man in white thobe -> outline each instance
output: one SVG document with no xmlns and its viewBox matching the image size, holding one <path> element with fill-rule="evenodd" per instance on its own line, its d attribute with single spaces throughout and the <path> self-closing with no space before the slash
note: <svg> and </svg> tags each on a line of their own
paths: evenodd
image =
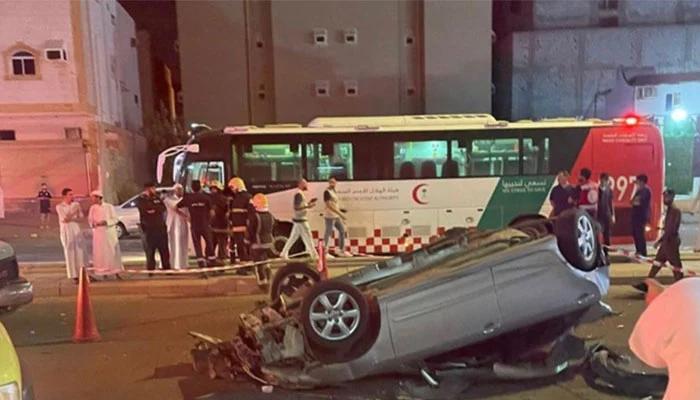
<svg viewBox="0 0 700 400">
<path fill-rule="evenodd" d="M 65 188 L 62 192 L 63 199 L 56 207 L 59 222 L 61 243 L 63 247 L 66 267 L 66 273 L 68 278 L 73 280 L 77 285 L 80 269 L 85 266 L 85 249 L 84 249 L 79 221 L 85 217 L 80 206 L 74 199 L 73 193 L 70 188 Z"/>
<path fill-rule="evenodd" d="M 167 221 L 166 219 L 172 269 L 184 269 L 188 268 L 189 238 L 188 215 L 186 209 L 178 208 L 177 205 L 182 198 L 184 190 L 182 185 L 178 184 L 174 186 L 173 192 L 164 199 L 164 201 L 167 211 Z"/>
<path fill-rule="evenodd" d="M 663 400 L 680 400 L 697 399 L 700 392 L 700 333 L 700 278 L 685 278 L 666 288 L 651 279 L 646 280 L 648 289 L 647 298 L 648 307 L 644 310 L 636 324 L 629 340 L 630 348 L 637 357 L 653 368 L 668 368 L 669 381 Z"/>
<path fill-rule="evenodd" d="M 90 208 L 88 216 L 88 221 L 93 233 L 93 262 L 94 274 L 100 276 L 106 276 L 113 275 L 118 279 L 122 279 L 119 275 L 124 269 L 121 257 L 118 236 L 116 228 L 118 221 L 113 205 L 103 201 L 103 192 L 95 190 L 91 194 L 93 204 Z"/>
</svg>

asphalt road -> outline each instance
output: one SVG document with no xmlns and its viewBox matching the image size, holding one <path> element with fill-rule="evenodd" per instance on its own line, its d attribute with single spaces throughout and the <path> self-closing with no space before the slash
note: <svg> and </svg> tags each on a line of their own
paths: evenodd
<svg viewBox="0 0 700 400">
<path fill-rule="evenodd" d="M 276 388 L 273 394 L 263 394 L 257 386 L 247 381 L 234 383 L 215 381 L 194 374 L 190 366 L 189 350 L 193 342 L 187 335 L 188 331 L 195 330 L 226 338 L 233 333 L 238 314 L 252 308 L 260 296 L 202 298 L 93 296 L 93 304 L 102 338 L 101 342 L 75 345 L 71 341 L 75 302 L 69 298 L 42 298 L 12 314 L 1 316 L 33 378 L 38 399 L 199 399 L 235 400 L 248 399 L 413 399 L 403 389 L 407 383 L 414 382 L 412 377 L 389 376 L 362 380 L 343 387 L 317 391 L 289 392 Z M 562 400 L 587 399 L 620 399 L 599 392 L 589 387 L 579 376 L 565 374 L 559 378 L 515 383 L 485 382 L 474 384 L 456 398 L 463 399 L 523 400 L 527 399 Z M 606 300 L 622 314 L 579 329 L 577 335 L 586 338 L 602 338 L 611 348 L 624 349 L 630 332 L 643 306 L 642 298 L 630 288 L 615 286 Z"/>
</svg>

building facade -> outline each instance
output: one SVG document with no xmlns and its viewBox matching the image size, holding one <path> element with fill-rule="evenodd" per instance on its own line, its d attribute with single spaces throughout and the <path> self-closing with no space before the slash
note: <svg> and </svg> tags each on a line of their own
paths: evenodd
<svg viewBox="0 0 700 400">
<path fill-rule="evenodd" d="M 316 116 L 491 112 L 491 62 L 492 56 L 491 1 L 423 1 L 419 0 L 353 1 L 246 1 L 177 1 L 177 14 L 181 73 L 185 120 L 215 126 L 293 122 L 306 123 Z"/>
<path fill-rule="evenodd" d="M 56 196 L 65 187 L 71 187 L 79 196 L 97 188 L 102 188 L 108 201 L 116 201 L 121 192 L 133 191 L 134 181 L 146 176 L 147 172 L 139 163 L 145 162 L 145 141 L 142 135 L 142 117 L 135 29 L 133 20 L 115 0 L 88 0 L 82 1 L 57 0 L 50 2 L 0 2 L 0 133 L 0 183 L 8 200 L 34 197 L 41 182 L 46 182 Z"/>
</svg>

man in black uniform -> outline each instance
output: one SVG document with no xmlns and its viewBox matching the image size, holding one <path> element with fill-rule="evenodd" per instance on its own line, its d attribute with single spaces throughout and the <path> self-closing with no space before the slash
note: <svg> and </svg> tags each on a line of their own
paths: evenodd
<svg viewBox="0 0 700 400">
<path fill-rule="evenodd" d="M 178 208 L 188 208 L 191 220 L 191 234 L 199 267 L 206 267 L 208 263 L 215 264 L 216 259 L 213 252 L 210 222 L 212 211 L 212 206 L 210 196 L 201 192 L 202 187 L 199 180 L 193 180 L 191 184 L 192 193 L 185 193 L 182 200 L 177 205 Z M 202 239 L 205 243 L 205 250 L 202 249 Z"/>
<path fill-rule="evenodd" d="M 228 242 L 228 223 L 227 219 L 228 199 L 222 192 L 219 182 L 214 181 L 209 184 L 211 200 L 214 213 L 211 222 L 214 252 L 219 260 L 223 261 L 227 258 Z"/>
<path fill-rule="evenodd" d="M 601 226 L 603 237 L 603 241 L 605 245 L 610 247 L 611 241 L 611 236 L 612 226 L 615 222 L 615 212 L 613 202 L 613 194 L 612 181 L 608 173 L 601 173 L 600 177 L 599 188 L 597 218 Z M 608 248 L 606 247 L 604 249 L 605 254 L 608 254 Z"/>
<path fill-rule="evenodd" d="M 664 221 L 663 233 L 659 239 L 653 246 L 658 249 L 655 259 L 654 264 L 651 268 L 649 274 L 649 278 L 654 278 L 665 263 L 669 263 L 673 270 L 674 279 L 677 281 L 683 278 L 682 268 L 682 264 L 679 252 L 681 242 L 679 234 L 679 230 L 681 222 L 681 211 L 674 205 L 675 192 L 671 189 L 667 189 L 663 194 L 664 203 L 667 207 L 666 214 Z"/>
<path fill-rule="evenodd" d="M 235 246 L 235 257 L 233 252 L 231 260 L 235 264 L 236 259 L 240 262 L 249 261 L 248 247 L 245 240 L 246 238 L 248 213 L 252 210 L 251 199 L 251 195 L 246 189 L 244 181 L 240 178 L 236 177 L 231 179 L 229 186 L 233 193 L 233 197 L 230 199 L 229 208 L 229 218 L 231 226 L 232 238 L 232 251 Z"/>
<path fill-rule="evenodd" d="M 252 203 L 255 208 L 248 213 L 248 237 L 251 244 L 251 251 L 253 259 L 256 263 L 268 260 L 268 253 L 272 249 L 273 239 L 273 232 L 274 218 L 268 208 L 268 201 L 265 195 L 259 193 L 252 197 Z M 258 286 L 266 286 L 269 282 L 269 265 L 261 263 L 260 265 L 256 265 L 255 270 Z"/>
<path fill-rule="evenodd" d="M 648 178 L 645 174 L 641 174 L 636 177 L 635 183 L 636 187 L 631 203 L 632 207 L 632 214 L 631 218 L 632 232 L 633 237 L 637 254 L 643 256 L 647 257 L 647 249 L 645 235 L 645 230 L 646 226 L 649 221 L 651 205 L 651 191 L 647 186 Z"/>
<path fill-rule="evenodd" d="M 170 269 L 170 255 L 169 251 L 167 229 L 165 219 L 166 208 L 164 204 L 157 194 L 154 183 L 146 183 L 142 194 L 137 200 L 137 207 L 139 211 L 140 219 L 140 226 L 143 232 L 142 241 L 147 260 L 146 266 L 149 271 L 155 269 L 155 251 L 159 253 L 163 269 L 167 270 Z"/>
</svg>

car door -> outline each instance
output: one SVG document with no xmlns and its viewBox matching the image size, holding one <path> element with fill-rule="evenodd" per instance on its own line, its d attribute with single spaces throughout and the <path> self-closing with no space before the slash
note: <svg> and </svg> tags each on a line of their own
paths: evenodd
<svg viewBox="0 0 700 400">
<path fill-rule="evenodd" d="M 440 277 L 430 279 L 430 273 L 425 274 L 427 282 L 414 286 L 395 295 L 388 303 L 387 309 L 392 339 L 397 358 L 417 354 L 433 355 L 471 343 L 477 342 L 499 332 L 500 317 L 491 270 L 485 267 L 475 267 L 453 273 L 444 274 Z"/>
</svg>

